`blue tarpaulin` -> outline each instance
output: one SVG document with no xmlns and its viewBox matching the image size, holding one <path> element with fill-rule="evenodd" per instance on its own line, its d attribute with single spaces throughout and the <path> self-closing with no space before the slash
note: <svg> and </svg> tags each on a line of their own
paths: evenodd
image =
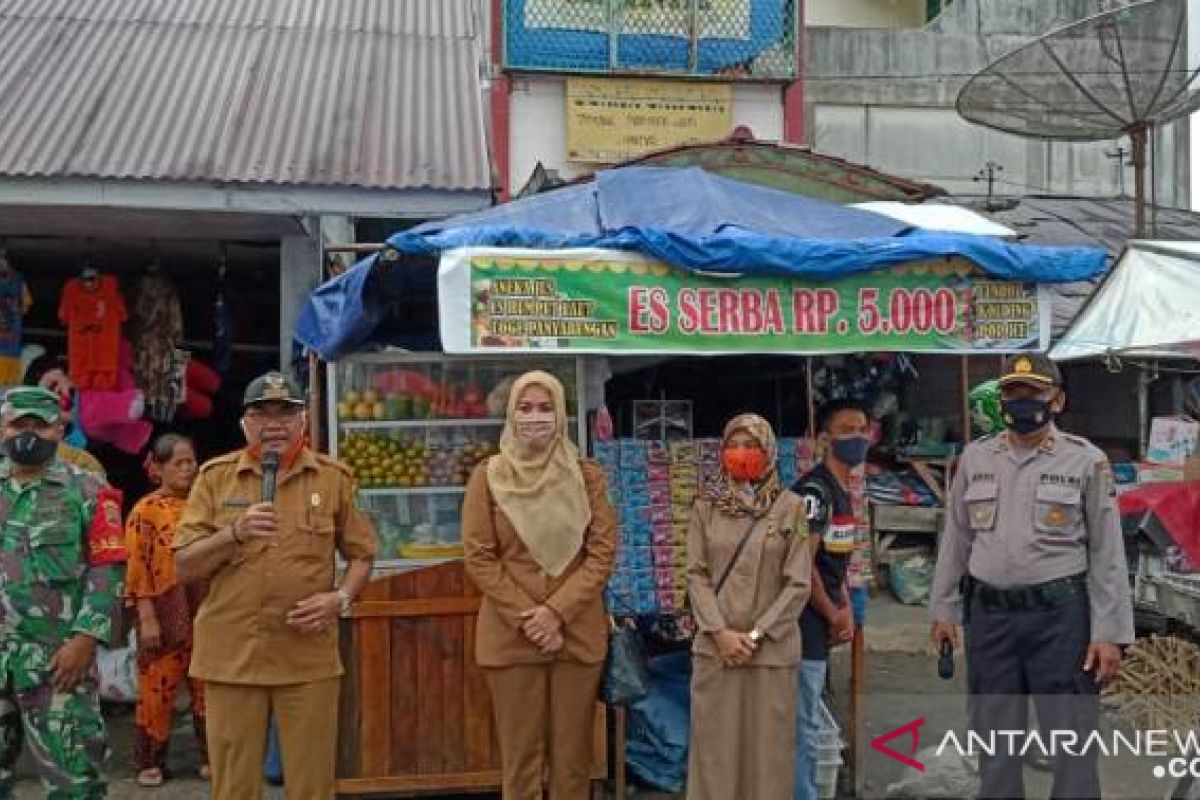
<svg viewBox="0 0 1200 800">
<path fill-rule="evenodd" d="M 929 259 L 960 255 L 998 278 L 1043 283 L 1085 280 L 1102 273 L 1107 255 L 1100 249 L 1016 245 L 984 236 L 932 233 L 912 228 L 890 217 L 728 179 L 697 168 L 628 167 L 600 172 L 593 183 L 570 186 L 475 213 L 429 223 L 392 236 L 387 245 L 403 254 L 432 256 L 462 246 L 502 246 L 547 249 L 595 247 L 639 252 L 683 270 L 752 275 L 787 275 L 815 279 L 827 279 Z M 374 255 L 313 291 L 297 322 L 296 338 L 328 360 L 348 354 L 367 342 L 386 311 L 387 287 L 373 284 L 385 270 L 375 270 L 378 258 Z"/>
</svg>

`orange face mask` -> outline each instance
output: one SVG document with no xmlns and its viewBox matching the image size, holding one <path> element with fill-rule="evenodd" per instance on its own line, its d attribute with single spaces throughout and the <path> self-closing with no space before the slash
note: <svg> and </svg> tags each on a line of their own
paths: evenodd
<svg viewBox="0 0 1200 800">
<path fill-rule="evenodd" d="M 286 451 L 281 454 L 279 463 L 281 472 L 289 470 L 294 464 L 307 442 L 307 437 L 302 437 Z M 261 462 L 262 456 L 262 450 L 261 445 L 255 445 L 247 448 L 247 453 L 254 459 Z"/>
<path fill-rule="evenodd" d="M 768 465 L 767 453 L 761 447 L 733 446 L 722 450 L 722 463 L 727 474 L 735 480 L 741 482 L 757 481 L 766 473 Z"/>
</svg>

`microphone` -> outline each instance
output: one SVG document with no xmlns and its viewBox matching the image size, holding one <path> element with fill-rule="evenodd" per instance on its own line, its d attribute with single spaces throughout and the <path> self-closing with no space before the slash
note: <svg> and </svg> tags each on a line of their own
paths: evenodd
<svg viewBox="0 0 1200 800">
<path fill-rule="evenodd" d="M 940 678 L 948 680 L 953 678 L 954 672 L 953 645 L 949 640 L 944 640 L 940 648 L 938 667 L 938 674 Z"/>
<path fill-rule="evenodd" d="M 262 502 L 273 502 L 275 497 L 277 476 L 280 458 L 278 453 L 272 451 L 262 454 L 262 486 L 261 490 Z"/>
</svg>

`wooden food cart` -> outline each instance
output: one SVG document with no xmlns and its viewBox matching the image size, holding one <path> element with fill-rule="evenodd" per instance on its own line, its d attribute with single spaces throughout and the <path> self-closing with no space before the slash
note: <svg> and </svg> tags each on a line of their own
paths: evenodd
<svg viewBox="0 0 1200 800">
<path fill-rule="evenodd" d="M 360 482 L 360 505 L 374 518 L 381 545 L 374 578 L 340 627 L 340 648 L 345 670 L 339 702 L 338 794 L 498 791 L 501 784 L 500 760 L 487 685 L 474 659 L 474 631 L 481 598 L 466 576 L 461 557 L 459 513 L 465 481 L 474 462 L 492 452 L 504 422 L 494 403 L 488 409 L 482 393 L 507 377 L 533 367 L 554 368 L 564 380 L 572 405 L 580 388 L 582 365 L 575 359 L 455 359 L 436 354 L 356 356 L 330 365 L 328 387 L 330 451 L 353 467 Z M 604 777 L 607 768 L 605 707 L 597 702 L 593 777 Z M 576 415 L 572 417 L 572 435 L 583 435 Z"/>
</svg>

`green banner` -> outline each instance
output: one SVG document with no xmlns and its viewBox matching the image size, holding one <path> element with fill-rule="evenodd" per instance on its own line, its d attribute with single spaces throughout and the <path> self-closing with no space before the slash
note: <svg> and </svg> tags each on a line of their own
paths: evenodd
<svg viewBox="0 0 1200 800">
<path fill-rule="evenodd" d="M 444 254 L 439 273 L 441 332 L 446 352 L 681 353 L 781 353 L 804 354 L 868 351 L 948 352 L 961 353 L 1044 349 L 1048 325 L 1036 285 L 990 279 L 964 259 L 948 259 L 919 263 L 822 282 L 783 278 L 717 277 L 680 271 L 634 254 L 601 250 L 530 251 L 495 248 L 469 248 Z"/>
</svg>

